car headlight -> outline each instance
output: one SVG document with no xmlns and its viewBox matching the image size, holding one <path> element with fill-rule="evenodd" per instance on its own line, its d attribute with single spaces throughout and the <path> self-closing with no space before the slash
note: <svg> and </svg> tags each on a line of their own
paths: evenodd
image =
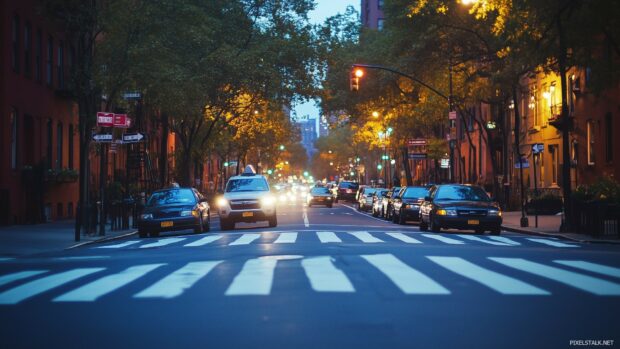
<svg viewBox="0 0 620 349">
<path fill-rule="evenodd" d="M 415 204 L 408 204 L 404 206 L 406 207 L 404 208 L 411 209 L 419 209 L 420 206 Z"/>
<path fill-rule="evenodd" d="M 153 219 L 153 215 L 149 213 L 150 214 L 143 214 L 140 216 L 141 220 L 148 220 Z"/>
<path fill-rule="evenodd" d="M 191 216 L 198 217 L 199 215 L 199 211 L 197 210 L 183 210 L 180 212 L 180 216 L 182 217 L 186 217 Z"/>
<path fill-rule="evenodd" d="M 271 206 L 275 204 L 275 198 L 272 196 L 266 196 L 262 198 L 261 197 L 261 202 L 263 206 Z"/>
<path fill-rule="evenodd" d="M 284 194 L 280 195 L 280 201 L 285 202 L 289 201 L 288 200 L 288 196 Z"/>
<path fill-rule="evenodd" d="M 228 205 L 228 200 L 223 197 L 219 197 L 216 202 L 217 206 L 221 208 L 227 205 Z"/>
<path fill-rule="evenodd" d="M 488 211 L 488 215 L 491 216 L 502 216 L 502 211 L 500 211 L 502 210 L 492 209 Z"/>
<path fill-rule="evenodd" d="M 441 209 L 437 210 L 437 215 L 444 216 L 456 216 L 457 214 L 456 210 L 452 209 Z"/>
</svg>

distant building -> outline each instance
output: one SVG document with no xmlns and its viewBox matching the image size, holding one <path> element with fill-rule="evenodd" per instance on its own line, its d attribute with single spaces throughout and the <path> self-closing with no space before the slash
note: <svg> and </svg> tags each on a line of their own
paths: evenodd
<svg viewBox="0 0 620 349">
<path fill-rule="evenodd" d="M 361 16 L 362 26 L 373 29 L 382 30 L 384 27 L 384 21 L 385 19 L 383 11 L 384 4 L 384 0 L 361 0 Z"/>
<path fill-rule="evenodd" d="M 302 144 L 306 150 L 307 153 L 310 159 L 315 152 L 314 143 L 317 138 L 317 132 L 316 119 L 312 119 L 305 117 L 297 123 L 300 128 L 302 140 Z"/>
</svg>

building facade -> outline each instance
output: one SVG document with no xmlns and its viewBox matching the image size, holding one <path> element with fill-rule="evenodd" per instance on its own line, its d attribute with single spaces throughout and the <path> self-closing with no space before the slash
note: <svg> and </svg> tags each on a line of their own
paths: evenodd
<svg viewBox="0 0 620 349">
<path fill-rule="evenodd" d="M 361 17 L 362 25 L 365 27 L 378 30 L 382 30 L 384 26 L 385 19 L 383 11 L 384 4 L 384 0 L 361 0 Z"/>
<path fill-rule="evenodd" d="M 32 223 L 74 216 L 78 197 L 77 172 L 79 153 L 77 109 L 73 101 L 65 97 L 67 79 L 73 66 L 73 48 L 65 42 L 64 34 L 36 13 L 34 0 L 0 2 L 0 64 L 1 68 L 0 91 L 0 224 Z"/>
</svg>

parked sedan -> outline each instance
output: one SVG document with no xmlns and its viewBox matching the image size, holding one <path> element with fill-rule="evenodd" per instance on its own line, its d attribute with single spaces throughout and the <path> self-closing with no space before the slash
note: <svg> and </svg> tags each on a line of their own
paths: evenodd
<svg viewBox="0 0 620 349">
<path fill-rule="evenodd" d="M 373 196 L 375 192 L 385 189 L 383 188 L 379 188 L 365 187 L 360 191 L 358 201 L 358 207 L 357 207 L 359 211 L 367 211 L 371 209 L 372 209 L 373 203 Z"/>
<path fill-rule="evenodd" d="M 502 212 L 497 203 L 492 201 L 484 190 L 477 186 L 451 184 L 449 185 L 439 185 L 432 188 L 421 207 L 420 212 L 420 230 L 426 231 L 430 228 L 433 232 L 439 232 L 443 228 L 450 228 L 464 230 L 473 230 L 477 233 L 481 234 L 488 230 L 494 235 L 499 235 L 501 230 L 502 218 Z"/>
<path fill-rule="evenodd" d="M 425 197 L 429 194 L 429 190 L 425 187 L 410 186 L 412 187 L 402 187 L 398 195 L 394 198 L 393 205 L 393 209 L 392 222 L 400 224 L 404 224 L 409 220 L 419 220 L 419 214 L 420 206 L 423 202 Z"/>
<path fill-rule="evenodd" d="M 375 217 L 383 216 L 383 201 L 387 196 L 389 192 L 386 188 L 383 190 L 377 191 L 373 194 L 372 215 Z"/>
<path fill-rule="evenodd" d="M 140 216 L 138 223 L 138 230 L 139 236 L 143 238 L 149 235 L 153 237 L 159 236 L 159 232 L 166 231 L 192 229 L 197 233 L 210 230 L 210 208 L 206 199 L 196 190 L 192 188 L 171 188 L 154 192 L 150 197 L 147 202 L 144 210 Z"/>
<path fill-rule="evenodd" d="M 336 197 L 335 202 L 338 202 L 340 200 L 346 200 L 354 202 L 359 188 L 359 184 L 355 182 L 344 181 L 339 183 L 336 192 Z"/>
<path fill-rule="evenodd" d="M 309 208 L 313 205 L 324 205 L 331 209 L 333 202 L 333 198 L 332 194 L 328 188 L 322 187 L 315 187 L 310 190 L 307 196 L 307 204 Z"/>
<path fill-rule="evenodd" d="M 393 202 L 394 198 L 399 195 L 398 194 L 401 188 L 402 187 L 393 187 L 388 193 L 382 200 L 382 204 L 381 202 L 382 208 L 381 217 L 385 219 L 390 220 L 392 216 Z"/>
</svg>

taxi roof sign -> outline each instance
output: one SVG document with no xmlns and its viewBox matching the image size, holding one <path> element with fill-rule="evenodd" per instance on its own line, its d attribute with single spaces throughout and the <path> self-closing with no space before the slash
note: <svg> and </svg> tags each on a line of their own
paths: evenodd
<svg viewBox="0 0 620 349">
<path fill-rule="evenodd" d="M 242 176 L 255 176 L 256 174 L 256 172 L 253 166 L 251 165 L 247 165 L 244 170 L 242 174 Z"/>
</svg>

